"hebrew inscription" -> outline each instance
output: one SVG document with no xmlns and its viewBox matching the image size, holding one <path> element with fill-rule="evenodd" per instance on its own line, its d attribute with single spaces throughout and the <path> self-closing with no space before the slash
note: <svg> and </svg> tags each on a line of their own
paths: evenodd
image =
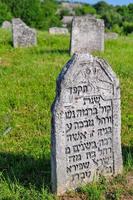
<svg viewBox="0 0 133 200">
<path fill-rule="evenodd" d="M 52 167 L 52 183 L 53 191 L 61 194 L 70 189 L 75 188 L 84 183 L 90 182 L 101 175 L 108 176 L 114 175 L 120 173 L 122 169 L 121 144 L 120 137 L 120 96 L 119 83 L 111 69 L 105 61 L 93 57 L 87 54 L 75 54 L 62 71 L 57 81 L 57 95 L 52 110 L 53 117 L 52 120 L 52 152 L 51 161 Z"/>
<path fill-rule="evenodd" d="M 112 100 L 105 100 L 100 96 L 91 96 L 85 99 L 84 98 L 81 107 L 75 108 L 74 105 L 65 108 L 65 116 L 64 114 L 65 127 L 66 145 L 65 149 L 67 164 L 67 176 L 71 178 L 72 181 L 81 181 L 87 177 L 88 181 L 94 178 L 93 170 L 95 167 L 95 175 L 101 174 L 113 174 L 114 170 L 113 163 L 114 158 L 113 157 L 113 144 L 112 140 L 113 134 L 112 136 L 113 126 L 113 115 Z"/>
</svg>

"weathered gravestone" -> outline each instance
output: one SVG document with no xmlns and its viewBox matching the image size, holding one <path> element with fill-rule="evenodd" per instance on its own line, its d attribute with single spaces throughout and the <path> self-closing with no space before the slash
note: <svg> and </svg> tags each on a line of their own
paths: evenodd
<svg viewBox="0 0 133 200">
<path fill-rule="evenodd" d="M 108 32 L 106 33 L 105 34 L 105 40 L 113 40 L 118 38 L 118 34 L 114 32 Z"/>
<path fill-rule="evenodd" d="M 7 21 L 4 21 L 2 24 L 1 28 L 6 29 L 11 29 L 12 27 L 12 26 L 11 22 Z"/>
<path fill-rule="evenodd" d="M 49 28 L 49 33 L 55 35 L 59 35 L 61 34 L 65 35 L 69 33 L 67 28 L 57 27 L 53 27 Z"/>
<path fill-rule="evenodd" d="M 100 19 L 97 19 L 93 16 L 88 15 L 86 16 L 74 17 L 72 23 L 71 40 L 71 44 L 70 51 L 71 55 L 76 52 L 78 52 L 89 53 L 97 50 L 99 51 L 103 51 L 104 49 L 104 21 Z"/>
<path fill-rule="evenodd" d="M 63 16 L 63 19 L 61 20 L 63 24 L 64 27 L 69 27 L 70 26 L 72 22 L 73 16 Z"/>
<path fill-rule="evenodd" d="M 67 190 L 76 188 L 82 184 L 90 182 L 99 177 L 99 175 L 109 176 L 119 174 L 122 170 L 121 140 L 120 138 L 121 124 L 120 101 L 120 93 L 119 82 L 111 68 L 104 60 L 93 57 L 88 54 L 74 54 L 71 60 L 66 64 L 58 78 L 57 83 L 57 93 L 55 101 L 52 107 L 52 131 L 51 135 L 52 149 L 51 161 L 52 169 L 52 184 L 53 192 L 60 194 L 64 193 Z"/>
<path fill-rule="evenodd" d="M 29 47 L 37 44 L 36 34 L 36 30 L 28 27 L 21 19 L 17 18 L 16 18 L 12 20 L 13 30 L 13 45 L 15 48 L 18 47 Z"/>
</svg>

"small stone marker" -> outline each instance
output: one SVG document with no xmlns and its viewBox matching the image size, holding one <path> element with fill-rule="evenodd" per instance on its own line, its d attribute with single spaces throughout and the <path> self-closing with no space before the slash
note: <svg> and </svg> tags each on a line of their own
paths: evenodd
<svg viewBox="0 0 133 200">
<path fill-rule="evenodd" d="M 70 51 L 71 55 L 76 52 L 88 53 L 88 52 L 90 53 L 94 51 L 104 51 L 104 21 L 100 19 L 96 19 L 94 16 L 86 15 L 88 16 L 74 17 L 72 23 L 71 40 L 71 44 Z"/>
<path fill-rule="evenodd" d="M 114 32 L 107 32 L 109 33 L 105 33 L 105 40 L 113 40 L 118 38 L 118 34 Z"/>
<path fill-rule="evenodd" d="M 58 35 L 62 34 L 65 35 L 69 33 L 67 28 L 54 27 L 50 27 L 52 28 L 49 28 L 49 33 L 54 35 Z"/>
<path fill-rule="evenodd" d="M 71 25 L 73 18 L 73 16 L 63 16 L 63 19 L 61 20 L 63 24 L 64 27 L 66 27 L 70 25 Z"/>
<path fill-rule="evenodd" d="M 2 24 L 1 28 L 6 29 L 11 29 L 12 27 L 12 26 L 11 22 L 7 21 L 4 21 Z"/>
<path fill-rule="evenodd" d="M 57 92 L 55 101 L 52 107 L 52 130 L 51 134 L 52 150 L 51 158 L 52 172 L 52 188 L 54 193 L 62 194 L 66 191 L 76 188 L 82 184 L 90 182 L 101 175 L 108 176 L 115 175 L 122 172 L 122 167 L 121 140 L 120 138 L 121 124 L 120 99 L 120 93 L 119 82 L 111 68 L 104 60 L 93 57 L 88 54 L 74 54 L 71 60 L 66 64 L 58 78 L 57 83 Z"/>
<path fill-rule="evenodd" d="M 15 48 L 18 47 L 29 47 L 37 44 L 36 34 L 36 30 L 28 27 L 21 19 L 17 18 L 16 18 L 12 20 L 13 30 L 13 45 Z"/>
</svg>

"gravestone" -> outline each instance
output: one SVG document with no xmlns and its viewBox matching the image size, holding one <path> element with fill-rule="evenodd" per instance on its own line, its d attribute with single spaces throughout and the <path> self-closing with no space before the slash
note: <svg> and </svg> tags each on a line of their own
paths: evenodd
<svg viewBox="0 0 133 200">
<path fill-rule="evenodd" d="M 114 32 L 108 32 L 106 33 L 105 34 L 105 40 L 113 40 L 118 38 L 118 34 Z"/>
<path fill-rule="evenodd" d="M 55 100 L 52 109 L 52 115 L 51 148 L 52 184 L 53 193 L 54 192 L 58 194 L 63 194 L 65 191 L 76 188 L 82 184 L 92 182 L 95 178 L 97 179 L 100 175 L 109 176 L 115 175 L 122 172 L 122 167 L 121 140 L 120 138 L 121 124 L 120 97 L 120 91 L 119 82 L 111 68 L 104 60 L 94 57 L 88 54 L 74 54 L 70 61 L 66 64 L 57 80 L 57 91 Z"/>
<path fill-rule="evenodd" d="M 12 26 L 11 22 L 7 21 L 4 21 L 2 24 L 1 28 L 6 29 L 11 29 L 12 27 Z"/>
<path fill-rule="evenodd" d="M 73 16 L 63 16 L 63 19 L 61 20 L 63 24 L 64 27 L 66 27 L 70 26 L 72 22 Z"/>
<path fill-rule="evenodd" d="M 50 27 L 52 28 L 49 28 L 49 33 L 55 35 L 61 35 L 61 34 L 65 35 L 69 33 L 67 28 L 54 27 Z"/>
<path fill-rule="evenodd" d="M 71 38 L 71 42 L 70 53 L 71 55 L 76 52 L 88 53 L 88 52 L 90 53 L 94 51 L 104 51 L 104 21 L 100 19 L 97 19 L 93 16 L 88 15 L 86 16 L 74 17 L 72 23 Z"/>
<path fill-rule="evenodd" d="M 21 19 L 17 18 L 16 18 L 12 20 L 13 32 L 13 45 L 15 48 L 20 47 L 29 47 L 33 46 L 37 44 L 36 34 L 36 30 L 28 27 Z"/>
</svg>

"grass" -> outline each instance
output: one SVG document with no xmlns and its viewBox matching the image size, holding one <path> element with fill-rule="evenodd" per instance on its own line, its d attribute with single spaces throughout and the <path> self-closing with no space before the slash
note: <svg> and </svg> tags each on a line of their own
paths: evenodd
<svg viewBox="0 0 133 200">
<path fill-rule="evenodd" d="M 29 200 L 48 200 L 57 199 L 57 197 L 51 194 L 50 175 L 50 129 L 51 117 L 50 108 L 55 96 L 56 79 L 64 64 L 68 61 L 70 57 L 68 53 L 69 45 L 69 37 L 63 36 L 51 36 L 45 32 L 38 32 L 38 46 L 27 49 L 14 49 L 12 46 L 11 32 L 0 30 L 0 200 L 20 200 L 18 199 Z M 133 36 L 121 37 L 116 40 L 106 42 L 105 53 L 94 53 L 98 56 L 102 57 L 108 61 L 120 79 L 121 84 L 122 106 L 122 142 L 124 166 L 124 174 L 108 181 L 103 179 L 98 183 L 93 183 L 80 189 L 80 191 L 72 194 L 66 194 L 68 200 L 72 196 L 73 199 L 88 199 L 92 200 L 105 199 L 120 199 L 124 195 L 133 198 L 133 190 L 130 186 L 126 189 L 128 178 L 133 176 L 133 91 Z"/>
</svg>

